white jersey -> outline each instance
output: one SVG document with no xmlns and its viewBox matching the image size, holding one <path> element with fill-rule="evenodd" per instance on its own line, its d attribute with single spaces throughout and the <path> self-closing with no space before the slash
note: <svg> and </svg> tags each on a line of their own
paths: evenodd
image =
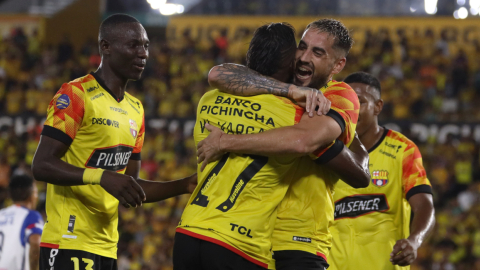
<svg viewBox="0 0 480 270">
<path fill-rule="evenodd" d="M 0 210 L 0 270 L 29 270 L 28 256 L 29 246 L 29 237 L 33 234 L 41 234 L 43 227 L 43 220 L 41 216 L 37 211 L 31 210 L 21 206 L 13 205 L 4 209 Z"/>
</svg>

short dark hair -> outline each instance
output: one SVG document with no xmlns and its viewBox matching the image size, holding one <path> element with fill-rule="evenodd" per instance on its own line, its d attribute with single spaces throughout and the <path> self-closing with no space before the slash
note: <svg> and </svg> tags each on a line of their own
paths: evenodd
<svg viewBox="0 0 480 270">
<path fill-rule="evenodd" d="M 276 73 L 281 69 L 292 64 L 287 60 L 295 54 L 296 48 L 295 30 L 289 23 L 271 23 L 259 27 L 254 33 L 254 35 L 250 43 L 246 59 L 247 67 L 258 72 L 263 75 L 270 76 Z"/>
<path fill-rule="evenodd" d="M 140 23 L 137 19 L 132 16 L 125 14 L 114 14 L 104 19 L 100 26 L 99 31 L 99 40 L 103 39 L 112 27 L 115 27 L 121 24 L 128 23 Z"/>
<path fill-rule="evenodd" d="M 24 201 L 28 199 L 31 195 L 33 191 L 33 186 L 34 182 L 33 178 L 30 177 L 26 175 L 16 175 L 11 178 L 9 185 L 9 191 L 12 201 L 16 202 L 19 201 Z"/>
<path fill-rule="evenodd" d="M 380 98 L 381 94 L 381 85 L 378 79 L 370 74 L 365 72 L 356 72 L 347 76 L 344 80 L 344 82 L 348 84 L 353 83 L 360 83 L 368 85 L 372 87 L 378 92 Z"/>
<path fill-rule="evenodd" d="M 334 45 L 333 45 L 335 49 L 339 49 L 343 50 L 346 57 L 353 44 L 353 40 L 351 36 L 349 31 L 342 22 L 334 19 L 322 19 L 310 23 L 306 28 L 306 30 L 310 28 L 316 29 L 318 31 L 327 33 L 331 35 L 335 38 Z"/>
</svg>

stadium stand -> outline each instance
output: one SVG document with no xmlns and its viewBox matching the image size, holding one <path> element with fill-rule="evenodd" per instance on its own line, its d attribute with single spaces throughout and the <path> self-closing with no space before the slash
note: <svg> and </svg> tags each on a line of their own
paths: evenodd
<svg viewBox="0 0 480 270">
<path fill-rule="evenodd" d="M 425 122 L 459 121 L 480 122 L 480 110 L 474 108 L 480 103 L 480 65 L 474 59 L 480 59 L 480 42 L 467 51 L 460 48 L 453 48 L 444 38 L 418 34 L 415 38 L 405 37 L 395 44 L 389 35 L 380 33 L 366 35 L 365 42 L 350 54 L 345 70 L 336 77 L 337 81 L 354 71 L 367 71 L 380 78 L 385 105 L 381 121 L 406 119 Z M 11 126 L 1 124 L 0 135 L 0 207 L 11 203 L 6 194 L 9 176 L 17 174 L 31 174 L 30 167 L 39 138 L 48 103 L 59 88 L 59 83 L 76 78 L 96 69 L 100 61 L 96 42 L 90 39 L 76 53 L 67 35 L 58 46 L 41 44 L 36 35 L 27 36 L 22 29 L 15 29 L 0 41 L 0 118 L 33 117 L 34 123 L 28 124 L 21 134 Z M 411 269 L 480 269 L 480 203 L 479 146 L 472 135 L 465 137 L 448 136 L 443 144 L 434 137 L 428 137 L 426 142 L 416 142 L 420 149 L 428 177 L 433 185 L 437 224 L 434 234 L 419 251 L 419 257 Z M 142 79 L 129 85 L 128 91 L 141 99 L 144 105 L 147 119 L 194 119 L 198 100 L 209 88 L 206 77 L 210 68 L 216 64 L 227 62 L 242 63 L 245 47 L 242 42 L 231 42 L 222 34 L 206 46 L 198 47 L 186 32 L 182 43 L 176 49 L 154 40 L 150 48 L 150 57 Z M 130 209 L 120 208 L 119 269 L 146 270 L 173 270 L 171 259 L 174 232 L 189 195 L 185 195 L 161 202 Z M 196 171 L 196 159 L 194 143 L 191 134 L 186 135 L 181 126 L 175 129 L 170 126 L 158 129 L 147 127 L 141 173 L 143 178 L 166 181 L 187 176 Z M 38 182 L 40 198 L 40 211 L 44 211 L 46 182 Z M 400 54 L 401 62 L 392 61 Z M 414 138 L 407 131 L 403 131 L 407 137 Z"/>
</svg>

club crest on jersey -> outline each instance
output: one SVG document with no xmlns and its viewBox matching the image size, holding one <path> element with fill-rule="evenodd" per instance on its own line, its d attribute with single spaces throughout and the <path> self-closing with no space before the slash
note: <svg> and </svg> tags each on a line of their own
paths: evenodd
<svg viewBox="0 0 480 270">
<path fill-rule="evenodd" d="M 388 171 L 384 170 L 379 170 L 377 171 L 373 171 L 372 176 L 372 182 L 375 186 L 380 187 L 381 187 L 385 186 L 388 182 Z"/>
<path fill-rule="evenodd" d="M 131 119 L 129 121 L 130 127 L 130 131 L 133 137 L 134 137 L 135 139 L 138 134 L 138 130 L 137 132 L 138 127 L 135 121 Z"/>
<path fill-rule="evenodd" d="M 56 103 L 56 107 L 59 109 L 64 109 L 68 107 L 70 103 L 70 99 L 68 95 L 67 94 L 63 94 L 57 99 Z"/>
</svg>

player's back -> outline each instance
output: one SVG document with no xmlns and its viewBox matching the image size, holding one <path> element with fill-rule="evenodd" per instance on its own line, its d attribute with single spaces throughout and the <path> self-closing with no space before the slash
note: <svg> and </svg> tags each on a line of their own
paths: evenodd
<svg viewBox="0 0 480 270">
<path fill-rule="evenodd" d="M 276 216 L 275 210 L 285 194 L 289 183 L 283 179 L 297 158 L 287 156 L 279 157 L 271 157 L 226 153 L 220 161 L 209 164 L 203 172 L 198 171 L 198 185 L 191 197 L 183 215 L 177 231 L 183 233 L 227 247 L 248 260 L 264 267 L 273 267 L 270 251 L 271 247 L 270 238 Z M 234 134 L 244 134 L 259 133 L 270 129 L 297 124 L 304 111 L 289 100 L 271 95 L 262 95 L 251 97 L 237 97 L 214 90 L 205 94 L 198 105 L 197 118 L 194 134 L 196 144 L 208 136 L 208 131 L 204 128 L 207 122 L 221 128 L 225 133 Z"/>
<path fill-rule="evenodd" d="M 28 238 L 32 231 L 40 228 L 34 228 L 43 225 L 38 223 L 39 217 L 39 213 L 17 205 L 13 205 L 4 209 L 0 210 L 0 270 L 21 270 L 28 269 L 28 264 L 25 260 L 28 256 Z"/>
</svg>

